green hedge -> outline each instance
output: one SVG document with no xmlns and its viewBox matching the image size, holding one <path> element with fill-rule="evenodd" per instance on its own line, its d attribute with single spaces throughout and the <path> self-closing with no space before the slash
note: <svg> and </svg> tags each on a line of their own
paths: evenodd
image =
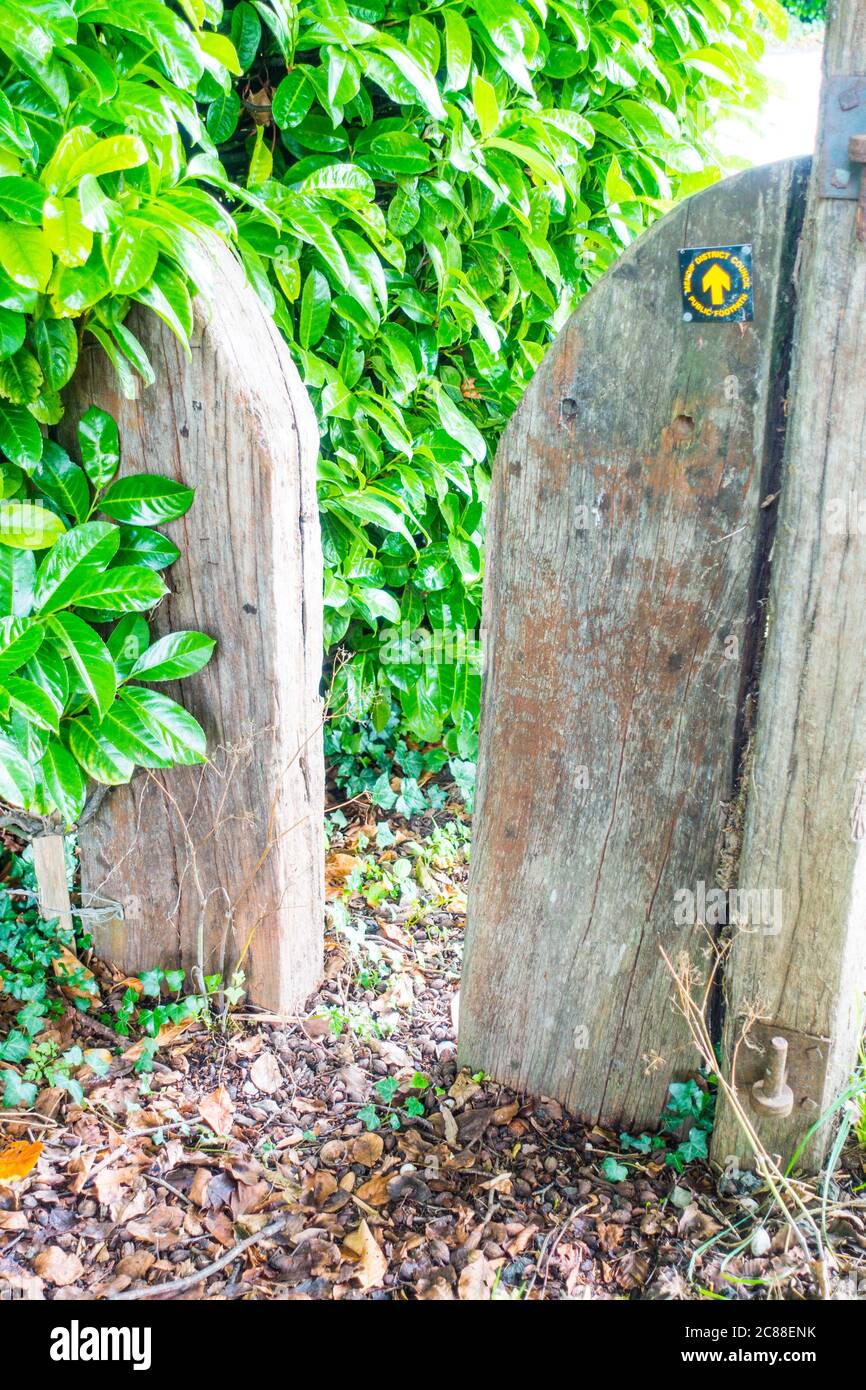
<svg viewBox="0 0 866 1390">
<path fill-rule="evenodd" d="M 552 339 L 583 293 L 629 242 L 676 199 L 718 177 L 711 139 L 719 117 L 760 97 L 761 17 L 780 33 L 786 20 L 777 0 L 433 0 L 310 1 L 302 10 L 284 0 L 178 0 L 178 11 L 160 0 L 6 0 L 0 31 L 0 443 L 0 494 L 13 500 L 39 471 L 43 426 L 55 423 L 83 334 L 92 334 L 110 355 L 129 393 L 153 371 L 124 320 L 134 300 L 152 307 L 183 339 L 190 329 L 190 294 L 208 287 L 207 240 L 216 234 L 237 241 L 251 280 L 287 337 L 318 410 L 322 433 L 320 497 L 326 560 L 327 640 L 355 654 L 335 672 L 334 708 L 372 719 L 371 748 L 387 738 L 444 744 L 458 759 L 472 758 L 480 688 L 477 643 L 489 468 L 500 432 Z"/>
<path fill-rule="evenodd" d="M 811 23 L 825 20 L 828 0 L 781 0 L 782 4 L 787 11 L 801 21 Z"/>
<path fill-rule="evenodd" d="M 676 199 L 719 177 L 711 139 L 718 117 L 761 96 L 759 13 L 782 31 L 785 18 L 775 0 L 618 3 L 614 0 L 461 0 L 457 3 L 311 0 L 283 38 L 262 23 L 264 6 L 240 0 L 226 21 L 245 72 L 238 94 L 228 98 L 214 87 L 206 122 L 232 178 L 243 181 L 260 205 L 237 213 L 240 242 L 248 265 L 292 347 L 321 419 L 320 497 L 326 560 L 327 639 L 355 654 L 336 674 L 335 707 L 389 728 L 396 704 L 402 731 L 467 758 L 474 746 L 480 686 L 476 643 L 484 549 L 484 516 L 491 461 L 500 432 L 552 339 L 585 291 L 629 242 Z"/>
</svg>

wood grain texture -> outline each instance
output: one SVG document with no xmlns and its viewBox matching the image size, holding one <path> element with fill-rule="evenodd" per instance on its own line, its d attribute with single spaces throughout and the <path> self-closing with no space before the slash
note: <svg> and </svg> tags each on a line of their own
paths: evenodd
<svg viewBox="0 0 866 1390">
<path fill-rule="evenodd" d="M 31 842 L 40 913 L 46 919 L 57 918 L 62 932 L 69 939 L 73 930 L 70 895 L 67 880 L 65 849 L 65 838 L 62 834 L 36 835 Z"/>
<path fill-rule="evenodd" d="M 731 1057 L 735 1018 L 750 1005 L 759 1005 L 762 1017 L 793 1031 L 830 1038 L 824 1077 L 789 1119 L 772 1121 L 753 1115 L 766 1146 L 786 1159 L 850 1077 L 863 1024 L 866 981 L 866 845 L 854 802 L 864 814 L 866 755 L 866 495 L 863 464 L 866 399 L 866 246 L 855 239 L 855 202 L 821 199 L 813 187 L 809 195 L 798 280 L 798 304 L 778 526 L 772 559 L 767 640 L 761 670 L 754 766 L 750 784 L 740 867 L 741 885 L 780 892 L 782 928 L 775 934 L 741 933 L 734 941 L 728 974 L 727 1058 Z M 825 57 L 825 74 L 866 74 L 866 0 L 848 0 L 831 11 Z M 738 1154 L 742 1167 L 750 1160 L 732 1114 L 721 1110 L 712 1150 L 719 1162 Z M 808 1168 L 819 1167 L 834 1126 L 825 1126 L 804 1156 Z"/>
<path fill-rule="evenodd" d="M 460 1023 L 460 1058 L 519 1089 L 555 1096 L 584 1116 L 630 1127 L 656 1124 L 670 1078 L 693 1069 L 696 1056 L 670 1003 L 669 980 L 657 949 L 690 950 L 699 971 L 706 968 L 702 928 L 674 926 L 675 892 L 715 883 L 725 802 L 732 793 L 739 712 L 754 643 L 755 588 L 765 514 L 760 510 L 779 440 L 770 387 L 782 368 L 790 314 L 790 280 L 805 170 L 787 162 L 741 175 L 684 203 L 633 246 L 587 296 L 543 361 L 501 443 L 494 470 L 485 590 L 485 664 L 479 782 Z M 683 323 L 677 272 L 680 247 L 751 243 L 755 270 L 755 322 L 741 325 Z"/>
<path fill-rule="evenodd" d="M 323 904 L 323 758 L 321 742 L 322 563 L 315 486 L 318 433 L 312 409 L 284 343 L 228 250 L 217 255 L 212 308 L 198 301 L 191 359 L 156 315 L 136 310 L 130 321 L 156 368 L 156 383 L 131 402 L 121 398 L 112 368 L 99 348 L 86 351 L 68 395 L 62 436 L 73 450 L 76 419 L 93 402 L 110 411 L 119 422 L 123 473 L 146 471 L 164 474 L 198 488 L 187 517 L 165 528 L 181 548 L 181 557 L 165 575 L 172 592 L 156 613 L 155 630 L 201 629 L 217 638 L 216 656 L 203 673 L 160 688 L 195 713 L 207 733 L 212 766 L 136 775 L 129 787 L 114 789 L 81 835 L 83 889 L 120 901 L 124 917 L 94 926 L 96 950 L 131 971 L 178 962 L 193 967 L 201 933 L 204 972 L 228 974 L 253 934 L 244 965 L 252 1000 L 274 1011 L 293 1011 L 319 980 L 322 962 Z"/>
</svg>

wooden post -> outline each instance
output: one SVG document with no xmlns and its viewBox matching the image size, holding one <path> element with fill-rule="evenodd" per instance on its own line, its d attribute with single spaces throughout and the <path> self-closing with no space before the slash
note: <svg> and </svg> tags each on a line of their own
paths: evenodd
<svg viewBox="0 0 866 1390">
<path fill-rule="evenodd" d="M 757 729 L 739 869 L 740 889 L 779 895 L 778 930 L 738 933 L 728 967 L 725 1060 L 729 1064 L 744 1018 L 756 1011 L 762 1019 L 750 1040 L 763 1048 L 739 1047 L 736 1083 L 748 1105 L 752 1084 L 764 1071 L 773 1035 L 788 1041 L 788 1079 L 795 1100 L 792 1115 L 776 1119 L 750 1112 L 767 1149 L 788 1160 L 808 1129 L 845 1086 L 854 1065 L 863 1024 L 866 981 L 866 480 L 862 431 L 866 412 L 866 245 L 856 237 L 857 201 L 826 193 L 846 183 L 846 132 L 842 125 L 853 114 L 861 135 L 866 132 L 866 0 L 831 1 L 825 49 L 822 109 L 799 266 L 797 321 L 777 533 L 772 557 L 767 636 L 761 671 Z M 735 1154 L 743 1167 L 750 1158 L 731 1112 L 721 1110 L 712 1149 L 719 1163 Z M 804 1156 L 805 1167 L 818 1168 L 835 1126 L 825 1125 Z"/>
<path fill-rule="evenodd" d="M 180 545 L 181 557 L 165 575 L 172 592 L 156 613 L 156 631 L 198 628 L 217 638 L 216 657 L 202 673 L 163 690 L 192 710 L 208 734 L 211 766 L 137 775 L 129 787 L 114 789 L 81 833 L 82 891 L 117 900 L 123 914 L 93 929 L 97 950 L 129 971 L 179 963 L 228 977 L 241 956 L 252 1000 L 274 1011 L 293 1011 L 317 983 L 322 965 L 323 901 L 323 768 L 320 701 L 322 564 L 315 487 L 318 435 L 313 413 L 286 346 L 229 251 L 217 255 L 211 308 L 197 302 L 191 358 L 155 314 L 137 310 L 130 322 L 156 369 L 156 383 L 132 402 L 122 399 L 113 370 L 100 349 L 86 350 L 67 397 L 62 439 L 72 450 L 76 420 L 94 402 L 118 420 L 124 472 L 157 471 L 197 487 L 195 502 L 185 519 L 166 529 Z"/>
<path fill-rule="evenodd" d="M 546 357 L 504 435 L 493 474 L 485 587 L 485 666 L 478 795 L 460 1023 L 460 1059 L 517 1088 L 554 1096 L 587 1117 L 630 1128 L 656 1126 L 670 1078 L 689 1074 L 697 1060 L 684 1024 L 671 1007 L 671 985 L 658 945 L 674 958 L 688 950 L 699 974 L 708 966 L 700 900 L 726 871 L 726 804 L 732 800 L 743 700 L 751 678 L 760 572 L 783 420 L 775 383 L 784 381 L 791 321 L 791 284 L 806 174 L 803 164 L 785 163 L 751 171 L 686 201 L 636 243 L 590 292 Z M 754 267 L 754 322 L 695 321 L 684 302 L 679 249 L 741 246 Z"/>
<path fill-rule="evenodd" d="M 65 850 L 65 837 L 61 834 L 45 834 L 36 836 L 32 840 L 33 861 L 38 893 L 38 905 L 42 918 L 50 919 L 59 918 L 61 930 L 70 935 L 73 929 L 70 898 L 67 880 Z"/>
</svg>

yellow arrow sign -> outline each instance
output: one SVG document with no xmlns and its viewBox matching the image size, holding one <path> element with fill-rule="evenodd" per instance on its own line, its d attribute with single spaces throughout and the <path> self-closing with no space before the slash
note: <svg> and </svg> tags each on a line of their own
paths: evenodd
<svg viewBox="0 0 866 1390">
<path fill-rule="evenodd" d="M 704 275 L 702 281 L 702 290 L 710 293 L 712 306 L 721 306 L 724 301 L 724 292 L 731 289 L 731 276 L 715 261 Z"/>
</svg>

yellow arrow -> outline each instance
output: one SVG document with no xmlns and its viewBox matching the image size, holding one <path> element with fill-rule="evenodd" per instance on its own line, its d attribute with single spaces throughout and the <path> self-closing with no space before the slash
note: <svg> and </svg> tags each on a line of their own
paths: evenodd
<svg viewBox="0 0 866 1390">
<path fill-rule="evenodd" d="M 719 263 L 713 263 L 704 276 L 702 282 L 702 290 L 710 293 L 712 306 L 721 306 L 724 301 L 724 291 L 731 289 L 731 278 Z"/>
</svg>

